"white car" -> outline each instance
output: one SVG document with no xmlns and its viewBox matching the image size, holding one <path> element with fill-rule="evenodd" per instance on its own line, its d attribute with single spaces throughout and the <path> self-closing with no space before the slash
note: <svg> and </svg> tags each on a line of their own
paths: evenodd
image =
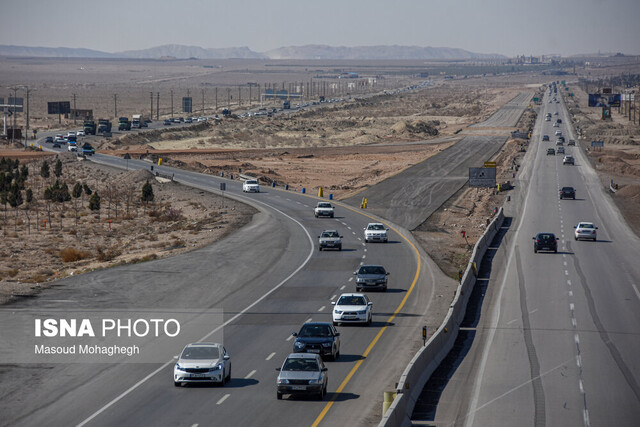
<svg viewBox="0 0 640 427">
<path fill-rule="evenodd" d="M 596 242 L 597 238 L 597 233 L 596 231 L 598 227 L 594 226 L 594 224 L 589 222 L 579 222 L 575 227 L 575 240 L 584 239 L 590 239 Z"/>
<path fill-rule="evenodd" d="M 259 184 L 257 180 L 250 180 L 252 179 L 244 181 L 243 186 L 243 192 L 252 192 L 259 193 L 260 189 Z"/>
<path fill-rule="evenodd" d="M 86 135 L 84 130 L 78 130 L 77 132 L 76 130 L 76 135 L 79 136 L 84 136 Z"/>
<path fill-rule="evenodd" d="M 559 122 L 558 124 L 557 122 L 553 124 L 553 127 L 559 127 Z"/>
<path fill-rule="evenodd" d="M 372 241 L 382 242 L 387 243 L 388 241 L 388 230 L 383 224 L 379 223 L 369 223 L 365 229 L 364 228 L 364 233 L 365 243 Z"/>
<path fill-rule="evenodd" d="M 189 344 L 184 348 L 174 367 L 173 379 L 175 387 L 187 383 L 192 383 L 214 382 L 223 385 L 231 379 L 231 364 L 230 357 L 227 353 L 225 348 L 219 343 L 200 343 Z"/>
<path fill-rule="evenodd" d="M 330 218 L 334 218 L 334 207 L 328 202 L 318 202 L 315 208 L 314 209 L 314 216 L 317 218 L 321 216 L 330 217 Z"/>
<path fill-rule="evenodd" d="M 68 151 L 73 152 L 77 152 L 77 145 L 75 144 L 69 144 L 68 147 Z"/>
<path fill-rule="evenodd" d="M 366 294 L 358 293 L 346 293 L 341 295 L 336 302 L 331 302 L 334 306 L 332 316 L 333 324 L 336 325 L 340 323 L 360 323 L 371 324 L 372 318 L 372 310 L 373 302 L 370 301 Z"/>
<path fill-rule="evenodd" d="M 562 134 L 561 130 L 556 130 L 555 132 L 555 136 L 561 136 Z"/>
<path fill-rule="evenodd" d="M 76 132 L 74 131 L 68 131 L 68 133 L 66 137 L 68 138 L 70 136 L 76 136 Z"/>
</svg>

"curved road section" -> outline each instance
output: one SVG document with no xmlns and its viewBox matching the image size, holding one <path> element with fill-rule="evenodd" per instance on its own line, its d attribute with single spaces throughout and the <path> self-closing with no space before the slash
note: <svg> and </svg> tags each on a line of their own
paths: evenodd
<svg viewBox="0 0 640 427">
<path fill-rule="evenodd" d="M 519 181 L 521 192 L 514 194 L 514 203 L 507 206 L 507 214 L 515 219 L 495 257 L 489 286 L 473 341 L 465 358 L 451 367 L 444 390 L 425 390 L 426 394 L 439 395 L 430 405 L 437 405 L 434 417 L 414 417 L 415 424 L 429 423 L 460 426 L 563 425 L 595 425 L 636 426 L 640 417 L 640 268 L 640 240 L 630 229 L 602 187 L 598 177 L 579 147 L 565 147 L 576 159 L 575 166 L 563 165 L 562 155 L 547 155 L 547 148 L 555 148 L 554 130 L 561 130 L 568 140 L 576 136 L 568 125 L 568 115 L 563 104 L 548 103 L 548 94 L 539 117 L 548 112 L 565 122 L 558 127 L 552 127 L 552 121 L 538 121 Z M 539 232 L 554 232 L 559 238 L 558 253 L 533 253 L 532 237 Z M 574 226 L 580 221 L 593 222 L 598 228 L 596 242 L 574 240 Z M 576 189 L 576 200 L 559 200 L 558 189 L 569 185 Z M 544 134 L 550 135 L 551 142 L 541 142 Z"/>
<path fill-rule="evenodd" d="M 225 322 L 200 331 L 202 336 L 215 332 L 223 334 L 225 346 L 232 357 L 232 380 L 224 387 L 174 387 L 172 380 L 173 360 L 162 364 L 65 364 L 0 366 L 0 425 L 100 425 L 275 425 L 279 426 L 361 424 L 378 421 L 383 391 L 391 388 L 410 359 L 419 326 L 416 321 L 428 310 L 434 282 L 444 278 L 427 270 L 408 233 L 392 224 L 389 244 L 364 244 L 362 231 L 368 222 L 381 220 L 366 213 L 338 204 L 335 219 L 314 219 L 315 197 L 265 187 L 259 194 L 242 194 L 241 183 L 156 165 L 155 170 L 188 185 L 216 193 L 224 181 L 228 195 L 256 206 L 261 210 L 247 226 L 211 246 L 171 258 L 97 271 L 59 281 L 54 289 L 43 291 L 37 298 L 14 304 L 9 308 L 59 309 L 180 308 L 223 309 Z M 363 263 L 382 264 L 391 272 L 388 293 L 370 293 L 373 304 L 373 324 L 368 327 L 341 327 L 341 357 L 336 361 L 329 361 L 329 393 L 324 402 L 307 399 L 276 400 L 276 370 L 293 347 L 291 336 L 306 321 L 331 321 L 331 304 L 342 292 L 354 292 L 353 271 Z M 325 229 L 337 229 L 344 236 L 342 252 L 317 251 L 317 236 Z M 97 154 L 92 160 L 124 168 L 125 160 Z M 128 160 L 128 168 L 149 168 L 149 162 Z"/>
</svg>

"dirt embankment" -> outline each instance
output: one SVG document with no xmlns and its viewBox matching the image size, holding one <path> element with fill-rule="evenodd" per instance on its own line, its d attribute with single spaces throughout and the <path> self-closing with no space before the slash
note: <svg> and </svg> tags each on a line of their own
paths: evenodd
<svg viewBox="0 0 640 427">
<path fill-rule="evenodd" d="M 616 108 L 612 108 L 611 120 L 602 120 L 602 108 L 588 107 L 588 96 L 578 85 L 570 86 L 570 92 L 575 94 L 573 98 L 565 96 L 565 100 L 579 134 L 581 148 L 588 151 L 588 158 L 599 175 L 604 188 L 609 189 L 612 180 L 619 190 L 610 195 L 634 232 L 640 236 L 640 125 L 629 120 L 627 115 Z M 591 147 L 591 141 L 604 141 L 604 149 Z"/>
<path fill-rule="evenodd" d="M 160 183 L 146 170 L 124 172 L 88 162 L 79 162 L 73 154 L 59 155 L 63 171 L 58 179 L 54 174 L 55 161 L 49 160 L 51 171 L 49 179 L 39 176 L 43 161 L 23 161 L 30 171 L 24 187 L 33 191 L 33 201 L 25 201 L 16 209 L 4 204 L 0 219 L 2 244 L 0 248 L 0 304 L 18 297 L 30 296 L 49 286 L 52 281 L 66 276 L 125 263 L 133 263 L 177 254 L 210 244 L 250 221 L 255 209 L 226 198 L 223 205 L 220 197 L 171 182 Z M 45 200 L 43 192 L 57 181 L 68 187 L 70 200 L 59 202 Z M 86 184 L 92 195 L 97 192 L 100 197 L 100 211 L 89 209 L 91 197 L 85 189 L 78 198 L 72 196 L 74 185 L 78 183 Z M 142 188 L 147 181 L 151 183 L 154 199 L 147 203 L 141 202 Z"/>
</svg>

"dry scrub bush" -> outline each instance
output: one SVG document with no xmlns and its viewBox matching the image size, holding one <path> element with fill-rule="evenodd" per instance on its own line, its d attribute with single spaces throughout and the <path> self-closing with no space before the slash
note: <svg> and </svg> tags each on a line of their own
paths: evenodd
<svg viewBox="0 0 640 427">
<path fill-rule="evenodd" d="M 10 269 L 5 272 L 10 276 L 8 277 L 15 277 L 19 272 L 19 270 L 14 268 L 15 269 Z"/>
<path fill-rule="evenodd" d="M 86 258 L 90 255 L 88 253 L 77 249 L 72 247 L 68 247 L 63 249 L 59 252 L 60 257 L 63 262 L 73 262 L 81 260 Z"/>
<path fill-rule="evenodd" d="M 99 261 L 109 261 L 121 255 L 122 253 L 121 249 L 116 246 L 113 246 L 109 248 L 105 248 L 99 245 L 96 249 L 97 254 L 95 258 Z"/>
</svg>

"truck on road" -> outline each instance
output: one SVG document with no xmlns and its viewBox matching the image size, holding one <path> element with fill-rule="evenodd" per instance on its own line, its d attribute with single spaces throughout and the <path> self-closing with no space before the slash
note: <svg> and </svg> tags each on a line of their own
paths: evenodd
<svg viewBox="0 0 640 427">
<path fill-rule="evenodd" d="M 138 129 L 142 127 L 144 122 L 144 120 L 142 114 L 133 114 L 132 116 L 131 127 L 134 128 Z"/>
<path fill-rule="evenodd" d="M 97 133 L 110 133 L 111 131 L 112 126 L 111 122 L 107 119 L 99 119 Z"/>
<path fill-rule="evenodd" d="M 85 120 L 83 124 L 84 131 L 86 135 L 96 135 L 96 126 L 95 121 L 91 120 Z"/>
<path fill-rule="evenodd" d="M 129 121 L 128 117 L 120 117 L 119 119 L 119 123 L 118 130 L 120 131 L 127 130 L 131 130 L 131 121 Z"/>
</svg>

